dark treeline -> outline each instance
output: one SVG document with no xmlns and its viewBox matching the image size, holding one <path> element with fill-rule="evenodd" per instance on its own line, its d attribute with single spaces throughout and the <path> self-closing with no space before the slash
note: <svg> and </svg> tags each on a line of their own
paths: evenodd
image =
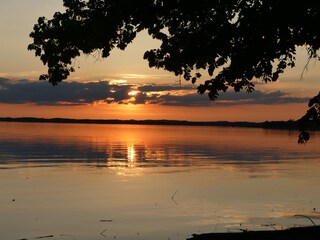
<svg viewBox="0 0 320 240">
<path fill-rule="evenodd" d="M 45 123 L 70 123 L 93 124 L 129 124 L 152 125 L 174 125 L 197 126 L 214 126 L 237 127 L 253 127 L 271 129 L 282 129 L 297 130 L 298 126 L 297 122 L 293 120 L 283 121 L 276 121 L 254 122 L 238 121 L 234 122 L 224 121 L 195 121 L 173 120 L 135 120 L 103 119 L 82 119 L 60 118 L 42 118 L 26 117 L 16 118 L 6 117 L 4 118 L 0 118 L 0 122 L 22 122 Z M 320 130 L 319 126 L 313 125 L 310 124 L 309 129 L 314 130 Z"/>
</svg>

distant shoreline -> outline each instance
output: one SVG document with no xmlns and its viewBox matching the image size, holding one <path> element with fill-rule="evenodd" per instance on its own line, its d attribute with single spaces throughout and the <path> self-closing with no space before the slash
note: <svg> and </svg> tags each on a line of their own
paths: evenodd
<svg viewBox="0 0 320 240">
<path fill-rule="evenodd" d="M 61 118 L 47 118 L 25 117 L 14 118 L 10 117 L 4 117 L 0 118 L 0 122 L 14 122 L 37 123 L 68 123 L 91 124 L 123 124 L 146 125 L 171 125 L 178 126 L 176 125 L 187 126 L 211 126 L 234 127 L 244 127 L 259 128 L 282 129 L 297 130 L 297 126 L 296 122 L 292 120 L 286 121 L 275 121 L 255 122 L 237 121 L 233 122 L 225 121 L 197 121 L 175 120 L 164 120 L 166 119 L 158 120 L 135 120 L 103 119 L 83 119 Z"/>
</svg>

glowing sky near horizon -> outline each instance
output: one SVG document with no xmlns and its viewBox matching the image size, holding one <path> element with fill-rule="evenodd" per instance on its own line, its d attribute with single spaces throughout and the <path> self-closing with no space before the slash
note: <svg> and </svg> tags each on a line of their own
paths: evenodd
<svg viewBox="0 0 320 240">
<path fill-rule="evenodd" d="M 319 63 L 311 61 L 308 66 L 308 70 L 304 72 L 307 56 L 303 48 L 298 49 L 297 62 L 295 69 L 288 69 L 276 83 L 263 84 L 258 80 L 256 86 L 256 91 L 252 94 L 228 92 L 224 94 L 215 102 L 209 102 L 207 95 L 197 95 L 195 86 L 183 80 L 181 85 L 176 84 L 178 79 L 173 73 L 162 70 L 150 69 L 147 62 L 143 59 L 143 53 L 147 50 L 158 47 L 159 43 L 143 32 L 139 34 L 132 44 L 124 51 L 114 50 L 108 59 L 102 59 L 97 55 L 83 56 L 76 60 L 76 64 L 81 67 L 63 84 L 53 88 L 49 83 L 37 81 L 40 74 L 46 72 L 46 68 L 39 59 L 34 56 L 34 52 L 27 51 L 27 45 L 33 41 L 28 37 L 38 17 L 43 16 L 51 18 L 54 12 L 63 10 L 62 0 L 0 0 L 0 28 L 1 34 L 0 43 L 0 117 L 20 117 L 24 116 L 49 117 L 142 119 L 178 119 L 204 121 L 226 120 L 237 121 L 255 121 L 296 119 L 305 113 L 308 99 L 318 93 L 320 86 L 319 80 L 320 72 Z M 301 81 L 301 72 L 305 73 Z"/>
</svg>

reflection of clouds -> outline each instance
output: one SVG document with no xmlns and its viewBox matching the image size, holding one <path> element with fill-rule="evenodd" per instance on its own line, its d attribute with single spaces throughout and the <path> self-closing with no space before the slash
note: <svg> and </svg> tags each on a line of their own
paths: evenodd
<svg viewBox="0 0 320 240">
<path fill-rule="evenodd" d="M 291 160 L 307 159 L 314 159 L 316 153 L 305 151 L 302 156 L 297 149 L 287 150 L 282 149 L 258 148 L 249 147 L 243 148 L 234 146 L 214 145 L 202 144 L 204 145 L 180 144 L 169 143 L 155 145 L 127 143 L 126 141 L 120 142 L 110 142 L 104 143 L 100 142 L 80 141 L 67 142 L 63 141 L 59 142 L 55 141 L 34 139 L 24 140 L 1 140 L 1 158 L 0 163 L 5 164 L 16 162 L 30 162 L 38 163 L 42 162 L 57 163 L 65 163 L 74 162 L 91 164 L 106 165 L 110 167 L 150 167 L 159 166 L 164 167 L 187 166 L 196 166 L 225 165 L 225 169 L 231 171 L 240 167 L 245 167 L 252 172 L 263 170 L 258 168 L 262 164 L 279 163 L 277 164 L 286 163 Z"/>
<path fill-rule="evenodd" d="M 314 162 L 319 161 L 320 150 L 317 141 L 317 135 L 312 136 L 314 141 L 303 147 L 296 144 L 296 135 L 288 135 L 289 131 L 267 131 L 259 129 L 204 127 L 162 126 L 120 125 L 88 125 L 66 124 L 22 124 L 15 123 L 9 124 L 3 123 L 0 133 L 0 164 L 19 163 L 51 163 L 55 164 L 72 163 L 82 163 L 102 167 L 137 168 L 160 167 L 187 167 L 191 166 L 204 167 L 218 167 L 230 172 L 242 170 L 252 173 L 250 177 L 256 177 L 256 172 L 265 172 L 270 176 L 290 161 L 295 161 L 295 166 L 300 162 Z"/>
</svg>

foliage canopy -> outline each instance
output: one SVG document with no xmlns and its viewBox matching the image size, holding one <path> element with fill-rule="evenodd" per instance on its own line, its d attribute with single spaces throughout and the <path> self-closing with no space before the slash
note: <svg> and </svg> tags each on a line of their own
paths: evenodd
<svg viewBox="0 0 320 240">
<path fill-rule="evenodd" d="M 250 92 L 254 90 L 253 79 L 261 79 L 266 82 L 276 81 L 286 68 L 295 66 L 296 46 L 305 46 L 310 58 L 320 59 L 319 53 L 320 43 L 320 32 L 317 25 L 320 21 L 320 0 L 295 1 L 287 0 L 202 0 L 193 1 L 173 0 L 63 0 L 66 9 L 64 13 L 56 12 L 51 20 L 40 17 L 31 34 L 33 41 L 29 46 L 48 68 L 48 73 L 40 76 L 40 80 L 47 80 L 54 85 L 63 80 L 67 79 L 70 73 L 74 71 L 73 60 L 82 54 L 89 54 L 96 51 L 101 51 L 102 57 L 108 57 L 112 49 L 117 48 L 124 50 L 135 38 L 138 33 L 145 30 L 154 38 L 160 40 L 161 44 L 159 48 L 147 50 L 143 56 L 149 63 L 150 67 L 161 68 L 183 76 L 185 80 L 191 80 L 193 84 L 201 77 L 201 71 L 207 71 L 210 78 L 198 85 L 198 92 L 202 94 L 207 92 L 210 99 L 214 100 L 222 92 L 226 91 L 230 87 L 237 91 L 244 90 Z"/>
</svg>

